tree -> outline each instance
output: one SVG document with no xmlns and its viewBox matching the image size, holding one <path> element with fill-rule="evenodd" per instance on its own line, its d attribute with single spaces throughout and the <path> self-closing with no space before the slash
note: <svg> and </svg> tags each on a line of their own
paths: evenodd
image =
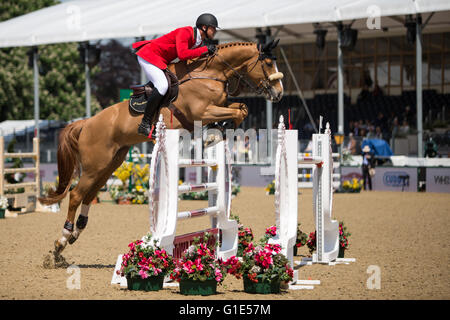
<svg viewBox="0 0 450 320">
<path fill-rule="evenodd" d="M 116 40 L 112 40 L 101 46 L 101 59 L 99 65 L 100 71 L 93 77 L 93 90 L 95 93 L 97 99 L 103 108 L 110 106 L 112 104 L 119 102 L 119 89 L 128 89 L 130 85 L 140 83 L 140 68 L 137 62 L 136 55 L 132 53 L 131 48 L 124 46 Z"/>
<path fill-rule="evenodd" d="M 85 116 L 85 80 L 84 65 L 80 58 L 77 43 L 62 43 L 64 44 L 44 45 L 38 46 L 40 75 L 39 80 L 40 119 L 68 120 Z M 33 69 L 29 64 L 29 55 L 30 47 L 11 47 L 0 49 L 0 121 L 11 120 L 34 119 Z M 59 3 L 59 1 L 51 0 L 2 0 L 0 4 L 0 21 L 4 21 L 33 11 Z M 96 97 L 91 95 L 91 109 L 93 114 L 101 109 Z M 95 66 L 91 71 L 92 76 L 100 69 Z"/>
</svg>

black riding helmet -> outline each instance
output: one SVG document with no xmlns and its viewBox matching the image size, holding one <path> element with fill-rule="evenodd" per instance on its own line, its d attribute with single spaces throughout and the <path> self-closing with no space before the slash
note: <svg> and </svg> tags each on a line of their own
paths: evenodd
<svg viewBox="0 0 450 320">
<path fill-rule="evenodd" d="M 208 27 L 209 26 L 215 27 L 216 29 L 220 29 L 218 26 L 218 22 L 216 17 L 213 15 L 209 13 L 205 13 L 203 14 L 202 14 L 197 18 L 196 25 L 197 28 L 201 28 L 203 25 Z"/>
</svg>

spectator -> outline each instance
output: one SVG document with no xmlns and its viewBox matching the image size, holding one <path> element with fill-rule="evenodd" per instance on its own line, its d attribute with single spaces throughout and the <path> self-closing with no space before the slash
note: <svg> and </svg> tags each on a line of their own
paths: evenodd
<svg viewBox="0 0 450 320">
<path fill-rule="evenodd" d="M 347 145 L 347 150 L 349 150 L 350 154 L 354 155 L 357 154 L 356 150 L 357 144 L 355 139 L 353 133 L 349 133 L 349 141 Z"/>
<path fill-rule="evenodd" d="M 372 182 L 371 177 L 375 175 L 375 170 L 374 157 L 370 147 L 367 144 L 363 149 L 363 155 L 362 153 L 363 159 L 362 166 L 363 182 L 363 186 L 364 190 L 368 190 L 366 186 L 368 186 L 369 190 L 372 190 Z"/>
<path fill-rule="evenodd" d="M 392 137 L 394 137 L 394 138 L 398 135 L 399 129 L 399 125 L 398 118 L 396 117 L 394 117 L 392 122 L 391 129 Z"/>
<path fill-rule="evenodd" d="M 244 148 L 245 156 L 245 161 L 248 162 L 252 162 L 252 152 L 250 148 L 249 136 L 245 136 Z"/>
<path fill-rule="evenodd" d="M 377 126 L 375 130 L 375 138 L 378 139 L 383 139 L 383 134 L 380 126 Z"/>
<path fill-rule="evenodd" d="M 307 147 L 305 148 L 303 152 L 306 153 L 311 153 L 312 151 L 313 143 L 312 145 L 312 140 L 309 140 Z"/>
<path fill-rule="evenodd" d="M 438 155 L 437 150 L 437 146 L 435 142 L 433 141 L 432 137 L 430 137 L 428 142 L 426 142 L 425 146 L 425 150 L 424 157 L 427 157 L 434 158 Z"/>
<path fill-rule="evenodd" d="M 404 122 L 406 120 L 408 124 L 413 123 L 414 123 L 414 115 L 412 111 L 411 110 L 410 105 L 406 106 L 405 111 L 402 116 L 402 121 Z"/>
<path fill-rule="evenodd" d="M 246 158 L 245 157 L 246 155 L 245 150 L 245 146 L 244 141 L 241 141 L 241 137 L 238 135 L 237 137 L 236 135 L 236 140 L 233 146 L 233 154 L 236 158 L 236 161 L 239 163 L 244 163 Z"/>
<path fill-rule="evenodd" d="M 361 137 L 365 138 L 366 136 L 366 129 L 365 128 L 361 128 L 360 131 L 360 137 Z"/>
<path fill-rule="evenodd" d="M 367 131 L 367 129 L 368 129 L 366 125 L 362 119 L 360 119 L 358 123 L 359 123 L 359 128 L 362 130 L 363 129 Z"/>
<path fill-rule="evenodd" d="M 399 133 L 403 135 L 407 135 L 409 133 L 410 129 L 408 122 L 406 119 L 404 119 L 402 125 L 399 129 Z"/>
<path fill-rule="evenodd" d="M 315 131 L 313 125 L 312 126 L 311 122 L 307 122 L 303 127 L 303 132 L 305 136 L 307 139 L 311 139 L 312 135 Z"/>
<path fill-rule="evenodd" d="M 370 124 L 368 128 L 368 132 L 366 137 L 369 139 L 373 139 L 376 138 L 375 129 L 374 125 L 372 124 Z"/>
<path fill-rule="evenodd" d="M 360 136 L 360 131 L 359 122 L 357 121 L 354 122 L 354 127 L 353 132 L 354 136 Z"/>
<path fill-rule="evenodd" d="M 379 126 L 382 132 L 386 130 L 387 126 L 387 123 L 385 118 L 382 112 L 379 112 L 377 118 L 374 123 L 375 126 Z"/>
<path fill-rule="evenodd" d="M 349 133 L 352 133 L 353 135 L 354 129 L 354 123 L 353 121 L 349 121 Z"/>
</svg>

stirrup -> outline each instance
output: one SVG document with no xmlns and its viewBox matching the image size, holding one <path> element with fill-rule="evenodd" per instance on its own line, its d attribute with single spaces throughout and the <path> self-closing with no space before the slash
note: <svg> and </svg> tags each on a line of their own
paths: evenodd
<svg viewBox="0 0 450 320">
<path fill-rule="evenodd" d="M 147 129 L 149 127 L 144 127 L 141 122 L 141 124 L 138 127 L 138 134 L 140 134 L 147 137 L 149 139 L 155 139 L 156 137 L 154 133 L 154 130 L 155 126 L 153 125 L 152 124 L 149 132 Z"/>
</svg>

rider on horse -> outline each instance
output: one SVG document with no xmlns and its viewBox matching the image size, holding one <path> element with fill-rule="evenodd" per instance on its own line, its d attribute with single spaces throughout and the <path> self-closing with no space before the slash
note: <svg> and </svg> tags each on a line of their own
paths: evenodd
<svg viewBox="0 0 450 320">
<path fill-rule="evenodd" d="M 167 64 L 178 57 L 181 60 L 186 60 L 196 58 L 206 54 L 213 54 L 216 50 L 215 44 L 202 45 L 204 38 L 212 40 L 214 38 L 218 24 L 216 17 L 208 12 L 199 16 L 196 22 L 196 27 L 188 26 L 176 29 L 171 32 L 156 39 L 141 41 L 133 43 L 132 47 L 137 50 L 138 62 L 145 73 L 148 80 L 152 82 L 154 88 L 148 100 L 142 121 L 138 127 L 138 133 L 148 137 L 151 131 L 151 119 L 153 112 L 157 107 L 168 90 L 168 83 L 165 75 L 163 71 L 167 68 Z"/>
</svg>

